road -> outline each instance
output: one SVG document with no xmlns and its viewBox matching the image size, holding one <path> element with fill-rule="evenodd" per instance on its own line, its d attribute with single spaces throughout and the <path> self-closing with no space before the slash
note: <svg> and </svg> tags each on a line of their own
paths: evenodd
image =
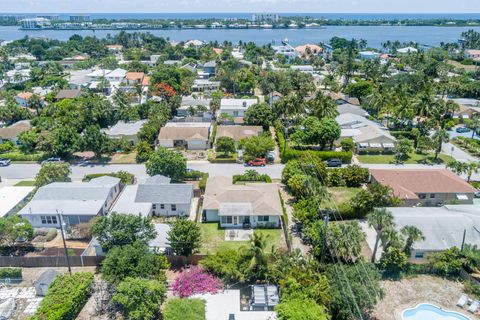
<svg viewBox="0 0 480 320">
<path fill-rule="evenodd" d="M 240 164 L 213 164 L 206 161 L 189 161 L 186 166 L 190 169 L 209 173 L 210 176 L 224 176 L 231 177 L 232 175 L 244 173 L 247 169 L 253 169 L 262 174 L 267 174 L 273 179 L 280 179 L 284 164 L 278 164 L 268 165 L 265 167 L 256 167 L 254 168 L 246 167 Z M 145 165 L 141 164 L 114 164 L 110 165 L 89 165 L 85 166 L 73 165 L 71 167 L 72 173 L 71 178 L 74 180 L 81 180 L 86 174 L 116 172 L 122 170 L 134 174 L 137 178 L 142 179 L 147 177 Z M 7 167 L 0 167 L 0 177 L 6 179 L 33 180 L 40 168 L 40 164 L 13 164 Z M 362 166 L 371 169 L 439 169 L 446 167 L 443 165 L 433 165 L 411 164 L 400 165 L 390 164 L 359 164 Z M 472 175 L 472 180 L 480 180 L 480 173 Z"/>
</svg>

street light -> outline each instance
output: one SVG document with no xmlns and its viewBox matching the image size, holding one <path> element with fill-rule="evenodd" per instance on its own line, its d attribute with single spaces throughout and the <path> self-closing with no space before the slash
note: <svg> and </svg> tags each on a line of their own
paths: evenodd
<svg viewBox="0 0 480 320">
<path fill-rule="evenodd" d="M 64 231 L 63 227 L 63 223 L 61 215 L 57 209 L 56 211 L 61 231 L 61 235 L 62 237 L 63 243 L 66 259 L 68 270 L 71 276 L 71 267 L 68 252 L 65 239 Z"/>
</svg>

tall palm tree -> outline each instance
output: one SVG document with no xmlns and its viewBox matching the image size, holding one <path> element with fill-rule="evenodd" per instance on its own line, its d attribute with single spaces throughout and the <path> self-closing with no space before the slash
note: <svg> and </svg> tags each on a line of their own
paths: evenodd
<svg viewBox="0 0 480 320">
<path fill-rule="evenodd" d="M 338 115 L 337 106 L 335 102 L 329 97 L 325 95 L 320 91 L 317 91 L 315 97 L 308 102 L 308 107 L 311 114 L 319 118 L 334 118 Z"/>
<path fill-rule="evenodd" d="M 246 247 L 247 271 L 247 273 L 251 275 L 257 279 L 264 279 L 267 274 L 268 270 L 268 264 L 269 254 L 267 250 L 269 236 L 259 233 L 254 233 L 249 242 L 248 247 Z"/>
<path fill-rule="evenodd" d="M 421 230 L 414 226 L 411 226 L 407 225 L 409 226 L 404 226 L 401 230 L 401 234 L 405 236 L 406 237 L 404 249 L 403 248 L 404 253 L 408 256 L 410 256 L 412 248 L 414 242 L 418 241 L 422 241 L 425 240 L 425 236 L 423 234 Z"/>
<path fill-rule="evenodd" d="M 379 209 L 375 209 L 374 211 L 367 215 L 367 221 L 370 227 L 373 227 L 377 233 L 375 242 L 374 249 L 371 260 L 373 262 L 375 262 L 375 258 L 377 253 L 379 243 L 381 238 L 384 231 L 394 226 L 394 218 L 392 214 L 384 208 Z"/>
<path fill-rule="evenodd" d="M 468 162 L 466 166 L 467 182 L 470 182 L 471 178 L 472 175 L 478 173 L 480 169 L 480 163 L 478 162 Z"/>
<path fill-rule="evenodd" d="M 443 143 L 449 141 L 449 134 L 445 129 L 441 128 L 437 130 L 432 137 L 436 147 L 435 148 L 435 160 L 439 159 L 438 158 L 438 154 L 441 152 Z"/>
</svg>

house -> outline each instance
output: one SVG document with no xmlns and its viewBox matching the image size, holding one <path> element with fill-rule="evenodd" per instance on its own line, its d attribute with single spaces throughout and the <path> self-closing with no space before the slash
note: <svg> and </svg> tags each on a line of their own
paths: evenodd
<svg viewBox="0 0 480 320">
<path fill-rule="evenodd" d="M 207 74 L 208 74 L 209 77 L 214 76 L 215 76 L 216 72 L 216 61 L 210 61 L 206 63 L 205 63 L 203 67 L 203 72 Z"/>
<path fill-rule="evenodd" d="M 290 45 L 287 43 L 284 44 L 279 46 L 272 46 L 275 55 L 280 55 L 284 57 L 288 60 L 292 60 L 296 58 L 299 55 L 295 48 Z"/>
<path fill-rule="evenodd" d="M 361 107 L 360 106 L 347 103 L 344 103 L 337 106 L 337 110 L 340 115 L 342 114 L 346 114 L 348 113 L 364 117 L 368 117 L 368 113 Z"/>
<path fill-rule="evenodd" d="M 402 200 L 404 206 L 436 206 L 450 203 L 459 204 L 472 204 L 476 189 L 474 188 L 464 180 L 448 170 L 444 169 L 401 169 L 399 170 L 375 169 L 370 170 L 371 176 L 371 182 L 376 182 L 391 187 L 395 195 Z"/>
<path fill-rule="evenodd" d="M 60 273 L 53 269 L 48 269 L 42 273 L 36 281 L 35 279 L 34 285 L 35 291 L 37 296 L 41 296 L 42 297 L 46 295 L 48 291 L 48 289 L 50 285 Z"/>
<path fill-rule="evenodd" d="M 453 117 L 455 118 L 466 119 L 471 119 L 480 116 L 480 101 L 476 99 L 461 98 L 457 98 L 455 99 L 448 99 L 458 104 L 459 108 L 455 113 Z"/>
<path fill-rule="evenodd" d="M 374 60 L 379 58 L 380 56 L 380 54 L 376 52 L 372 51 L 361 51 L 363 52 L 359 52 L 359 56 L 361 60 Z"/>
<path fill-rule="evenodd" d="M 421 230 L 426 239 L 422 241 L 418 241 L 413 244 L 412 252 L 410 258 L 413 260 L 427 258 L 429 254 L 445 250 L 454 247 L 461 248 L 463 242 L 466 244 L 480 246 L 480 233 L 478 229 L 480 225 L 480 205 L 448 205 L 440 207 L 388 208 L 395 220 L 396 229 L 399 230 L 405 226 L 414 226 Z M 462 240 L 465 234 L 465 241 Z"/>
<path fill-rule="evenodd" d="M 263 128 L 260 126 L 247 126 L 225 125 L 218 125 L 217 128 L 216 137 L 217 141 L 220 137 L 227 137 L 231 138 L 235 141 L 236 145 L 241 139 L 261 135 L 263 132 Z"/>
<path fill-rule="evenodd" d="M 192 87 L 192 91 L 195 92 L 211 92 L 216 91 L 220 89 L 220 81 L 213 81 L 206 79 L 195 79 L 193 84 Z"/>
<path fill-rule="evenodd" d="M 397 53 L 402 54 L 415 53 L 419 52 L 417 51 L 419 50 L 413 47 L 407 47 L 403 48 L 397 49 Z"/>
<path fill-rule="evenodd" d="M 138 134 L 147 121 L 148 120 L 138 120 L 140 121 L 129 122 L 119 121 L 113 126 L 107 129 L 103 130 L 110 139 L 124 139 L 130 142 L 132 146 L 137 144 L 138 140 Z"/>
<path fill-rule="evenodd" d="M 316 73 L 313 67 L 314 66 L 308 65 L 294 65 L 290 67 L 290 69 L 302 72 L 303 73 L 305 73 L 312 74 L 312 75 Z"/>
<path fill-rule="evenodd" d="M 8 83 L 22 83 L 31 79 L 30 78 L 31 69 L 23 69 L 19 70 L 8 70 L 5 76 L 5 82 Z"/>
<path fill-rule="evenodd" d="M 182 101 L 180 106 L 177 110 L 177 116 L 181 117 L 198 116 L 203 118 L 201 119 L 207 119 L 210 121 L 212 117 L 209 111 L 210 107 L 211 99 L 207 98 L 199 98 L 192 96 L 182 96 Z M 199 111 L 199 106 L 201 109 L 205 109 L 208 111 Z M 195 114 L 192 115 L 190 111 L 195 110 Z"/>
<path fill-rule="evenodd" d="M 199 48 L 201 47 L 206 43 L 200 40 L 190 40 L 186 42 L 185 41 L 184 48 L 194 47 L 195 48 Z"/>
<path fill-rule="evenodd" d="M 120 179 L 107 176 L 92 179 L 90 182 L 55 182 L 39 188 L 30 202 L 29 202 L 20 210 L 18 214 L 29 221 L 33 227 L 54 227 L 59 228 L 61 223 L 65 223 L 67 227 L 76 224 L 88 222 L 93 218 L 99 215 L 105 215 L 112 205 L 120 192 Z"/>
<path fill-rule="evenodd" d="M 110 53 L 111 52 L 117 54 L 122 52 L 123 48 L 123 47 L 124 46 L 115 44 L 113 45 L 107 45 L 106 47 Z"/>
<path fill-rule="evenodd" d="M 131 86 L 138 85 L 142 85 L 145 75 L 143 72 L 127 72 L 125 76 L 125 78 L 127 85 Z"/>
<path fill-rule="evenodd" d="M 478 61 L 480 61 L 480 50 L 465 50 L 465 57 L 471 59 Z"/>
<path fill-rule="evenodd" d="M 277 228 L 281 226 L 280 220 L 283 213 L 278 190 L 277 184 L 269 183 L 247 183 L 244 185 L 234 185 L 231 178 L 216 176 L 207 180 L 206 188 L 203 205 L 203 217 L 204 221 L 219 221 L 221 227 L 243 227 L 245 224 L 253 227 L 272 227 Z"/>
<path fill-rule="evenodd" d="M 167 238 L 168 238 L 168 233 L 171 229 L 171 226 L 169 224 L 159 223 L 153 223 L 157 235 L 155 238 L 149 241 L 148 246 L 152 251 L 158 254 L 169 254 L 171 253 L 171 249 L 170 244 Z"/>
<path fill-rule="evenodd" d="M 90 74 L 94 71 L 91 69 L 87 69 L 85 70 L 73 70 L 69 71 L 68 76 L 68 84 L 70 89 L 75 89 L 79 90 L 83 88 L 87 88 L 92 80 L 90 76 Z"/>
<path fill-rule="evenodd" d="M 211 123 L 209 122 L 170 122 L 160 129 L 157 141 L 157 145 L 168 148 L 181 147 L 185 147 L 190 150 L 207 150 L 210 146 L 210 141 L 209 143 Z"/>
<path fill-rule="evenodd" d="M 258 102 L 257 99 L 221 99 L 220 109 L 217 112 L 217 116 L 223 114 L 234 117 L 243 117 L 248 108 Z"/>
<path fill-rule="evenodd" d="M 31 126 L 30 120 L 21 120 L 7 127 L 1 128 L 0 129 L 0 143 L 7 142 L 5 141 L 10 141 L 17 145 L 18 142 L 18 135 L 23 132 L 28 131 L 32 129 L 32 124 Z"/>
<path fill-rule="evenodd" d="M 351 113 L 343 113 L 336 117 L 337 122 L 341 128 L 341 138 L 352 138 L 356 146 L 357 152 L 374 151 L 392 151 L 396 142 L 396 138 L 389 134 L 387 130 L 381 129 L 378 124 L 360 115 Z"/>
<path fill-rule="evenodd" d="M 0 189 L 0 217 L 5 217 L 10 215 L 14 213 L 25 200 L 28 196 L 35 188 L 27 186 L 6 186 Z"/>
<path fill-rule="evenodd" d="M 323 52 L 323 48 L 317 45 L 313 44 L 306 44 L 299 46 L 295 47 L 295 50 L 301 58 L 302 57 L 308 59 L 312 56 L 318 56 L 322 54 Z"/>
<path fill-rule="evenodd" d="M 144 217 L 151 216 L 190 216 L 193 196 L 193 185 L 189 184 L 175 183 L 171 183 L 171 179 L 160 175 L 156 175 L 147 179 L 144 183 L 126 186 L 111 211 L 126 214 L 139 215 Z"/>
<path fill-rule="evenodd" d="M 24 92 L 17 94 L 14 98 L 18 105 L 22 107 L 28 107 L 29 105 L 29 100 L 32 98 L 33 94 L 34 93 L 28 92 Z"/>
<path fill-rule="evenodd" d="M 66 99 L 72 99 L 80 97 L 82 95 L 82 91 L 79 89 L 61 89 L 55 97 L 56 100 L 58 101 Z"/>
</svg>

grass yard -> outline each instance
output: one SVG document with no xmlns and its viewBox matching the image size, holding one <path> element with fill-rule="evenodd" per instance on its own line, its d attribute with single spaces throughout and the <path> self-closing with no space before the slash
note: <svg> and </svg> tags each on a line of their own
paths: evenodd
<svg viewBox="0 0 480 320">
<path fill-rule="evenodd" d="M 17 186 L 35 186 L 35 181 L 25 180 L 24 181 L 20 181 L 16 184 L 14 185 Z"/>
<path fill-rule="evenodd" d="M 375 164 L 395 164 L 394 154 L 390 155 L 356 155 L 357 159 L 362 163 Z M 415 153 L 411 153 L 409 159 L 403 162 L 406 164 L 417 164 L 430 163 L 434 164 L 434 154 L 423 155 Z M 450 156 L 445 154 L 439 154 L 437 164 L 441 164 L 450 162 L 455 159 Z"/>
<path fill-rule="evenodd" d="M 452 60 L 448 60 L 447 63 L 455 67 L 456 68 L 460 69 L 464 69 L 465 71 L 474 72 L 476 71 L 476 66 L 474 65 L 464 65 L 457 61 Z"/>
<path fill-rule="evenodd" d="M 201 223 L 200 226 L 202 237 L 202 246 L 200 249 L 200 254 L 213 253 L 224 248 L 237 250 L 248 243 L 247 241 L 225 241 L 225 229 L 219 228 L 219 223 L 216 222 L 212 223 Z M 279 248 L 285 247 L 284 241 L 282 237 L 282 229 L 256 229 L 253 233 L 260 233 L 268 236 L 268 252 L 272 246 Z"/>
<path fill-rule="evenodd" d="M 361 188 L 338 187 L 330 187 L 326 189 L 329 191 L 328 192 L 332 195 L 330 200 L 325 202 L 324 206 L 328 208 L 335 208 L 338 204 L 349 202 L 356 194 L 360 192 Z"/>
<path fill-rule="evenodd" d="M 110 164 L 135 164 L 136 162 L 136 152 L 134 151 L 135 152 L 125 153 L 116 153 L 112 155 L 110 160 L 107 162 Z"/>
</svg>

